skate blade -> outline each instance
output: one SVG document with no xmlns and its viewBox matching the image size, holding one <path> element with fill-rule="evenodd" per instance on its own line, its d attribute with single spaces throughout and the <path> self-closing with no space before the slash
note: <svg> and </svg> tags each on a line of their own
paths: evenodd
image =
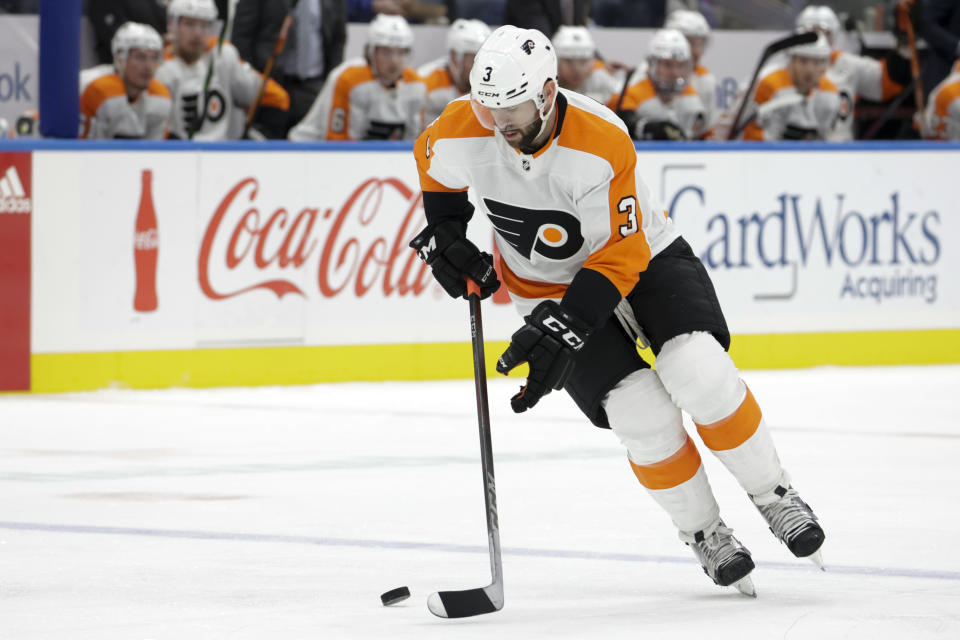
<svg viewBox="0 0 960 640">
<path fill-rule="evenodd" d="M 825 568 L 820 550 L 819 550 L 808 556 L 809 560 L 818 567 L 821 571 L 825 571 Z"/>
<path fill-rule="evenodd" d="M 749 575 L 742 578 L 738 581 L 730 585 L 734 587 L 741 593 L 750 597 L 757 598 L 757 593 L 752 579 Z"/>
</svg>

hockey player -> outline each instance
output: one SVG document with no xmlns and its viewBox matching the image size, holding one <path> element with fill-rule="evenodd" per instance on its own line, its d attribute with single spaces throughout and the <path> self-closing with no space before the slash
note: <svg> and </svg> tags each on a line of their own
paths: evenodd
<svg viewBox="0 0 960 640">
<path fill-rule="evenodd" d="M 909 61 L 892 49 L 880 60 L 851 53 L 837 49 L 837 38 L 840 28 L 839 20 L 833 10 L 827 6 L 812 5 L 805 8 L 796 19 L 796 32 L 813 31 L 825 35 L 831 48 L 830 58 L 826 76 L 837 88 L 840 104 L 837 121 L 827 136 L 828 140 L 847 141 L 854 139 L 854 122 L 853 113 L 857 98 L 861 96 L 874 102 L 885 102 L 900 93 L 911 80 Z"/>
<path fill-rule="evenodd" d="M 420 67 L 417 72 L 423 78 L 427 88 L 427 103 L 425 115 L 426 122 L 430 122 L 439 116 L 448 103 L 457 97 L 469 93 L 469 73 L 472 68 L 474 56 L 490 33 L 489 27 L 478 19 L 461 19 L 454 20 L 447 33 L 446 44 L 447 56 L 436 59 Z"/>
<path fill-rule="evenodd" d="M 465 297 L 465 277 L 475 280 L 485 298 L 500 286 L 491 257 L 466 239 L 466 227 L 475 210 L 467 192 L 495 226 L 502 278 L 525 321 L 496 365 L 502 374 L 527 361 L 531 367 L 526 383 L 510 402 L 515 413 L 531 409 L 552 389 L 564 388 L 595 426 L 611 428 L 626 447 L 632 470 L 657 503 L 665 510 L 712 580 L 753 594 L 751 556 L 724 523 L 694 443 L 682 426 L 681 409 L 691 415 L 705 444 L 736 477 L 774 533 L 796 556 L 818 559 L 824 535 L 813 513 L 791 486 L 757 404 L 726 351 L 731 338 L 707 272 L 642 182 L 634 146 L 622 122 L 609 110 L 584 96 L 557 87 L 557 61 L 545 35 L 507 25 L 496 30 L 478 52 L 471 77 L 471 96 L 454 100 L 415 142 L 414 152 L 420 176 L 427 226 L 411 243 L 445 291 L 454 298 Z M 658 358 L 655 372 L 638 356 L 635 339 L 642 333 Z"/>
<path fill-rule="evenodd" d="M 560 87 L 585 95 L 605 105 L 621 87 L 622 79 L 618 80 L 597 56 L 597 49 L 591 34 L 585 26 L 565 26 L 559 28 L 552 39 L 558 60 L 558 79 Z"/>
<path fill-rule="evenodd" d="M 678 140 L 699 138 L 706 132 L 704 104 L 691 82 L 692 62 L 690 47 L 686 39 L 679 31 L 672 29 L 661 29 L 654 34 L 648 49 L 646 73 L 628 87 L 621 100 L 619 95 L 613 95 L 609 104 L 624 121 L 633 137 L 639 140 Z"/>
<path fill-rule="evenodd" d="M 379 14 L 370 23 L 364 57 L 347 60 L 332 71 L 319 95 L 306 116 L 289 133 L 289 139 L 296 141 L 325 140 L 392 140 L 415 139 L 423 129 L 427 86 L 414 69 L 405 65 L 413 42 L 413 34 L 404 17 L 393 15 Z"/>
<path fill-rule="evenodd" d="M 690 46 L 693 69 L 691 83 L 700 97 L 704 107 L 705 125 L 708 129 L 712 126 L 717 115 L 716 95 L 717 81 L 716 76 L 700 63 L 709 41 L 710 33 L 710 27 L 702 14 L 696 11 L 682 9 L 673 11 L 667 18 L 664 28 L 678 30 L 684 35 Z"/>
<path fill-rule="evenodd" d="M 831 134 L 838 116 L 840 101 L 836 87 L 826 76 L 831 50 L 826 37 L 821 33 L 816 42 L 796 47 L 788 51 L 787 60 L 784 64 L 771 66 L 757 84 L 743 117 L 746 126 L 740 124 L 743 139 L 755 141 L 788 140 L 824 140 Z"/>
<path fill-rule="evenodd" d="M 171 0 L 167 8 L 168 26 L 172 39 L 165 61 L 157 72 L 157 78 L 168 87 L 173 97 L 172 134 L 179 138 L 201 140 L 218 140 L 239 139 L 243 134 L 247 110 L 257 98 L 263 81 L 262 75 L 241 59 L 235 47 L 227 41 L 218 46 L 218 39 L 209 32 L 218 15 L 213 0 Z M 268 78 L 255 127 L 263 136 L 273 138 L 281 136 L 285 128 L 289 101 L 288 93 L 272 79 Z"/>
<path fill-rule="evenodd" d="M 925 114 L 928 133 L 935 139 L 946 140 L 960 140 L 960 59 L 955 64 L 950 75 L 932 90 L 928 98 L 928 103 Z"/>
<path fill-rule="evenodd" d="M 81 127 L 80 138 L 99 139 L 126 138 L 162 140 L 167 136 L 168 122 L 171 109 L 171 97 L 166 87 L 155 78 L 162 51 L 161 36 L 150 26 L 129 21 L 118 28 L 111 41 L 113 65 L 100 65 L 81 73 L 80 119 Z"/>
</svg>

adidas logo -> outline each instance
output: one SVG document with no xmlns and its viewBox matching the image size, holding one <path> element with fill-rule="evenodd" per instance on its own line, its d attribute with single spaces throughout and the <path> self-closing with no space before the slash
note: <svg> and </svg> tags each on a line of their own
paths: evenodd
<svg viewBox="0 0 960 640">
<path fill-rule="evenodd" d="M 15 166 L 10 166 L 0 179 L 0 214 L 9 213 L 29 213 L 33 210 L 31 200 L 27 195 Z"/>
</svg>

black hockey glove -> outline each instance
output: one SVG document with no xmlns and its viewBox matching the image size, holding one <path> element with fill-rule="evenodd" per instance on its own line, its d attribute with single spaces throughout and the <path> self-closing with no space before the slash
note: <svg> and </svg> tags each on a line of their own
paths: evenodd
<svg viewBox="0 0 960 640">
<path fill-rule="evenodd" d="M 512 335 L 510 344 L 497 363 L 497 371 L 505 375 L 521 363 L 528 362 L 530 368 L 526 384 L 521 388 L 520 392 L 511 398 L 511 406 L 514 412 L 521 413 L 536 405 L 540 398 L 554 389 L 560 390 L 573 369 L 573 354 L 582 348 L 591 330 L 587 324 L 564 311 L 556 301 L 548 300 L 537 305 L 529 315 L 524 318 L 526 324 Z"/>
<path fill-rule="evenodd" d="M 642 140 L 665 141 L 681 141 L 687 139 L 685 134 L 681 128 L 674 123 L 669 121 L 648 121 L 643 124 L 642 133 L 638 138 Z"/>
<path fill-rule="evenodd" d="M 417 251 L 420 258 L 431 267 L 433 276 L 451 297 L 467 299 L 465 278 L 469 277 L 480 286 L 482 299 L 489 297 L 501 286 L 495 272 L 492 255 L 482 252 L 469 240 L 465 237 L 465 225 L 455 221 L 449 220 L 435 225 L 431 225 L 419 233 L 411 242 L 409 246 Z"/>
</svg>

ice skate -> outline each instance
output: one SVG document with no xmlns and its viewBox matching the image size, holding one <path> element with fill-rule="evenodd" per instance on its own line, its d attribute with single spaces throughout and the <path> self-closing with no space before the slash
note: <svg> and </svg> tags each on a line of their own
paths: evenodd
<svg viewBox="0 0 960 640">
<path fill-rule="evenodd" d="M 758 495 L 751 495 L 752 500 L 766 521 L 772 533 L 798 558 L 808 558 L 823 571 L 824 569 L 820 549 L 825 539 L 825 535 L 810 507 L 799 496 L 797 491 L 790 486 L 789 477 L 784 473 L 778 486 L 766 493 Z"/>
<path fill-rule="evenodd" d="M 732 586 L 745 595 L 756 597 L 756 591 L 749 575 L 755 566 L 749 551 L 732 535 L 732 529 L 726 527 L 722 520 L 718 520 L 704 530 L 691 533 L 680 531 L 680 538 L 693 550 L 705 573 L 718 585 L 723 587 Z"/>
</svg>

